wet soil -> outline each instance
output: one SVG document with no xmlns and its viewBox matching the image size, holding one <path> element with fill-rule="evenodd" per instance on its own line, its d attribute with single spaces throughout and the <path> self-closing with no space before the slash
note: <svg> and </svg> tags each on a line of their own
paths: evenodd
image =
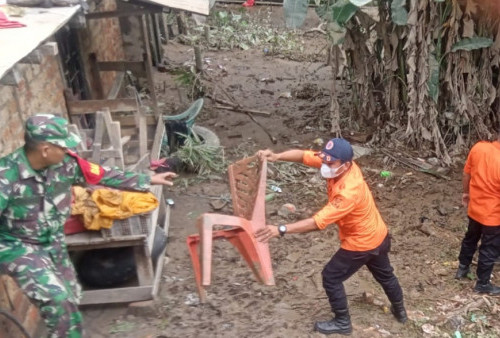
<svg viewBox="0 0 500 338">
<path fill-rule="evenodd" d="M 85 308 L 84 314 L 90 337 L 319 337 L 323 335 L 312 331 L 314 321 L 331 318 L 331 313 L 321 282 L 321 270 L 339 247 L 336 225 L 332 225 L 323 231 L 288 236 L 270 241 L 270 247 L 276 286 L 262 286 L 257 283 L 242 258 L 227 241 L 214 242 L 212 284 L 208 289 L 208 303 L 199 305 L 194 277 L 185 238 L 195 232 L 195 220 L 201 213 L 214 211 L 210 203 L 227 195 L 229 191 L 227 176 L 223 174 L 198 179 L 184 174 L 166 194 L 176 202 L 171 217 L 166 259 L 157 304 L 159 314 L 152 316 L 136 316 L 128 314 L 126 305 Z M 490 311 L 497 302 L 488 296 L 489 307 L 483 302 L 475 308 L 465 308 L 482 297 L 472 294 L 473 280 L 457 281 L 453 280 L 460 243 L 467 223 L 466 211 L 460 206 L 461 190 L 461 167 L 452 168 L 447 180 L 416 171 L 390 160 L 376 146 L 372 153 L 357 160 L 373 193 L 378 207 L 392 234 L 392 251 L 390 258 L 404 291 L 410 319 L 406 325 L 399 324 L 388 310 L 389 303 L 382 290 L 365 267 L 345 282 L 353 325 L 353 337 L 394 337 L 452 336 L 457 329 L 476 337 L 481 331 L 494 337 L 500 326 L 497 313 Z M 225 91 L 244 107 L 272 113 L 269 117 L 255 115 L 255 119 L 278 141 L 275 145 L 268 134 L 246 114 L 215 108 L 217 104 L 207 98 L 197 123 L 217 133 L 225 150 L 227 161 L 232 162 L 266 147 L 278 151 L 291 148 L 318 148 L 318 138 L 326 140 L 331 137 L 327 127 L 321 127 L 321 118 L 328 119 L 331 68 L 324 66 L 326 39 L 322 34 L 303 35 L 304 50 L 295 61 L 266 55 L 261 49 L 204 52 L 205 70 L 212 83 L 210 94 L 228 100 Z M 266 206 L 267 222 L 274 224 L 305 218 L 321 208 L 326 201 L 326 189 L 315 184 L 318 176 L 316 172 L 307 172 L 292 182 L 275 182 L 282 190 Z M 169 73 L 158 73 L 156 78 L 165 108 L 177 113 L 186 108 L 187 102 L 180 102 L 175 83 Z M 167 47 L 167 58 L 176 63 L 193 62 L 192 47 L 172 41 Z M 272 10 L 278 26 L 283 24 L 281 7 L 257 7 L 250 9 L 255 16 Z M 298 212 L 287 216 L 277 212 L 284 203 L 293 203 Z M 316 27 L 319 21 L 312 10 L 308 16 L 304 30 Z M 383 178 L 379 175 L 382 170 L 392 171 L 391 177 Z M 230 204 L 215 212 L 230 214 Z M 471 320 L 473 314 L 486 321 Z M 342 125 L 344 131 L 349 134 L 349 125 Z"/>
</svg>

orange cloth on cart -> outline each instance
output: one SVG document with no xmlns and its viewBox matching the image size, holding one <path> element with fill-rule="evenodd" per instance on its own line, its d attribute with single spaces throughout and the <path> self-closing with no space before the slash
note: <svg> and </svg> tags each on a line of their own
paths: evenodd
<svg viewBox="0 0 500 338">
<path fill-rule="evenodd" d="M 158 207 L 159 203 L 156 197 L 151 192 L 134 192 L 109 189 L 96 189 L 91 193 L 86 189 L 75 185 L 74 190 L 75 203 L 72 207 L 72 214 L 82 214 L 85 227 L 90 230 L 99 230 L 102 228 L 112 228 L 113 220 L 129 218 L 134 215 L 146 213 L 151 211 Z"/>
</svg>

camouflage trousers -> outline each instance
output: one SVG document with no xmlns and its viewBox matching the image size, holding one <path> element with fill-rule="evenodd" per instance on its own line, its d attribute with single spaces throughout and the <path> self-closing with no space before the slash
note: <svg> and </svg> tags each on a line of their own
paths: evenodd
<svg viewBox="0 0 500 338">
<path fill-rule="evenodd" d="M 60 240 L 56 240 L 49 246 L 36 245 L 19 242 L 8 243 L 0 241 L 0 274 L 6 274 L 13 278 L 29 299 L 39 308 L 41 316 L 44 320 L 49 332 L 49 337 L 66 337 L 77 338 L 82 336 L 82 316 L 78 308 L 81 292 L 81 288 L 77 281 L 75 272 L 64 242 Z"/>
</svg>

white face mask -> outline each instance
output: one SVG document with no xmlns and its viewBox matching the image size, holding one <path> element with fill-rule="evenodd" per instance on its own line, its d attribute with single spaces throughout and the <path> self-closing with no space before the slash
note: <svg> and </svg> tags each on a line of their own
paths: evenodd
<svg viewBox="0 0 500 338">
<path fill-rule="evenodd" d="M 338 171 L 345 165 L 345 163 L 340 166 L 336 168 L 331 168 L 326 164 L 323 163 L 320 170 L 322 177 L 328 179 L 334 178 L 343 173 L 341 172 Z"/>
</svg>

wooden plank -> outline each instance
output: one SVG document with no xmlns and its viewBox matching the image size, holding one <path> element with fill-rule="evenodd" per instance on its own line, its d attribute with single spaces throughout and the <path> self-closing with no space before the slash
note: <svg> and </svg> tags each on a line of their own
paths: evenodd
<svg viewBox="0 0 500 338">
<path fill-rule="evenodd" d="M 162 117 L 158 118 L 153 143 L 151 150 L 151 160 L 155 160 L 159 159 L 162 143 L 165 132 L 165 127 L 164 122 Z"/>
<path fill-rule="evenodd" d="M 130 71 L 139 77 L 146 77 L 146 71 L 144 67 L 144 63 L 141 61 L 102 61 L 97 63 L 100 71 L 116 71 L 123 72 Z"/>
<path fill-rule="evenodd" d="M 95 129 L 94 140 L 92 146 L 92 151 L 91 160 L 96 163 L 101 164 L 101 149 L 103 140 L 104 128 L 105 128 L 104 121 L 103 113 L 99 111 L 96 114 L 95 124 L 96 123 Z"/>
<path fill-rule="evenodd" d="M 122 288 L 107 289 L 97 290 L 89 290 L 83 291 L 81 300 L 80 305 L 102 304 L 111 303 L 119 303 L 141 301 L 148 300 L 152 299 L 152 285 L 147 286 L 142 286 Z"/>
<path fill-rule="evenodd" d="M 144 247 L 146 235 L 126 236 L 103 238 L 100 232 L 94 232 L 96 233 L 86 237 L 76 237 L 76 235 L 86 234 L 88 232 L 66 236 L 66 242 L 69 250 L 76 251 L 93 249 L 108 248 L 126 247 L 135 246 L 139 246 Z"/>
<path fill-rule="evenodd" d="M 120 124 L 119 122 L 113 121 L 109 127 L 110 127 L 111 132 L 109 135 L 111 144 L 112 144 L 113 149 L 117 150 L 119 154 L 119 156 L 115 157 L 115 158 L 118 163 L 117 165 L 122 169 L 124 169 L 124 165 L 123 146 L 121 135 Z"/>
<path fill-rule="evenodd" d="M 160 254 L 156 264 L 154 282 L 153 280 L 152 295 L 153 299 L 157 299 L 162 273 L 165 262 L 165 256 L 167 248 L 167 246 L 165 246 L 165 247 Z"/>
<path fill-rule="evenodd" d="M 135 99 L 123 98 L 125 99 L 99 100 L 95 100 L 67 101 L 68 110 L 70 115 L 74 115 L 91 114 L 104 108 L 109 108 L 110 112 L 131 112 L 137 110 L 137 104 Z"/>
<path fill-rule="evenodd" d="M 147 41 L 149 42 L 150 47 L 151 51 L 151 55 L 153 62 L 153 66 L 158 66 L 160 62 L 160 61 L 156 43 L 155 41 L 154 26 L 152 19 L 152 15 L 145 15 L 148 33 L 147 35 L 148 37 Z"/>
<path fill-rule="evenodd" d="M 157 66 L 162 63 L 164 52 L 161 40 L 160 23 L 159 15 L 162 15 L 160 14 L 152 14 L 151 16 L 154 34 L 154 39 L 158 55 L 158 62 Z"/>
<path fill-rule="evenodd" d="M 109 92 L 107 96 L 107 99 L 115 99 L 117 98 L 122 86 L 125 76 L 125 72 L 117 72 L 114 80 L 113 85 Z"/>
<path fill-rule="evenodd" d="M 161 7 L 156 10 L 152 9 L 130 9 L 118 11 L 110 11 L 98 12 L 90 13 L 85 15 L 86 18 L 91 20 L 94 19 L 111 18 L 115 18 L 131 16 L 138 16 L 157 12 L 161 12 L 162 11 Z"/>
<path fill-rule="evenodd" d="M 136 266 L 136 270 L 139 283 L 140 286 L 148 285 L 152 285 L 154 277 L 153 274 L 153 270 L 152 263 L 148 248 L 145 246 L 135 246 L 134 249 L 134 254 Z"/>
<path fill-rule="evenodd" d="M 153 104 L 153 110 L 157 118 L 160 114 L 157 102 L 156 92 L 155 88 L 153 75 L 152 68 L 152 62 L 150 46 L 148 42 L 149 41 L 148 37 L 148 33 L 145 15 L 141 17 L 142 28 L 141 32 L 142 36 L 142 39 L 144 43 L 144 49 L 143 62 L 144 62 L 147 74 L 148 88 L 149 86 L 151 100 Z"/>
</svg>

